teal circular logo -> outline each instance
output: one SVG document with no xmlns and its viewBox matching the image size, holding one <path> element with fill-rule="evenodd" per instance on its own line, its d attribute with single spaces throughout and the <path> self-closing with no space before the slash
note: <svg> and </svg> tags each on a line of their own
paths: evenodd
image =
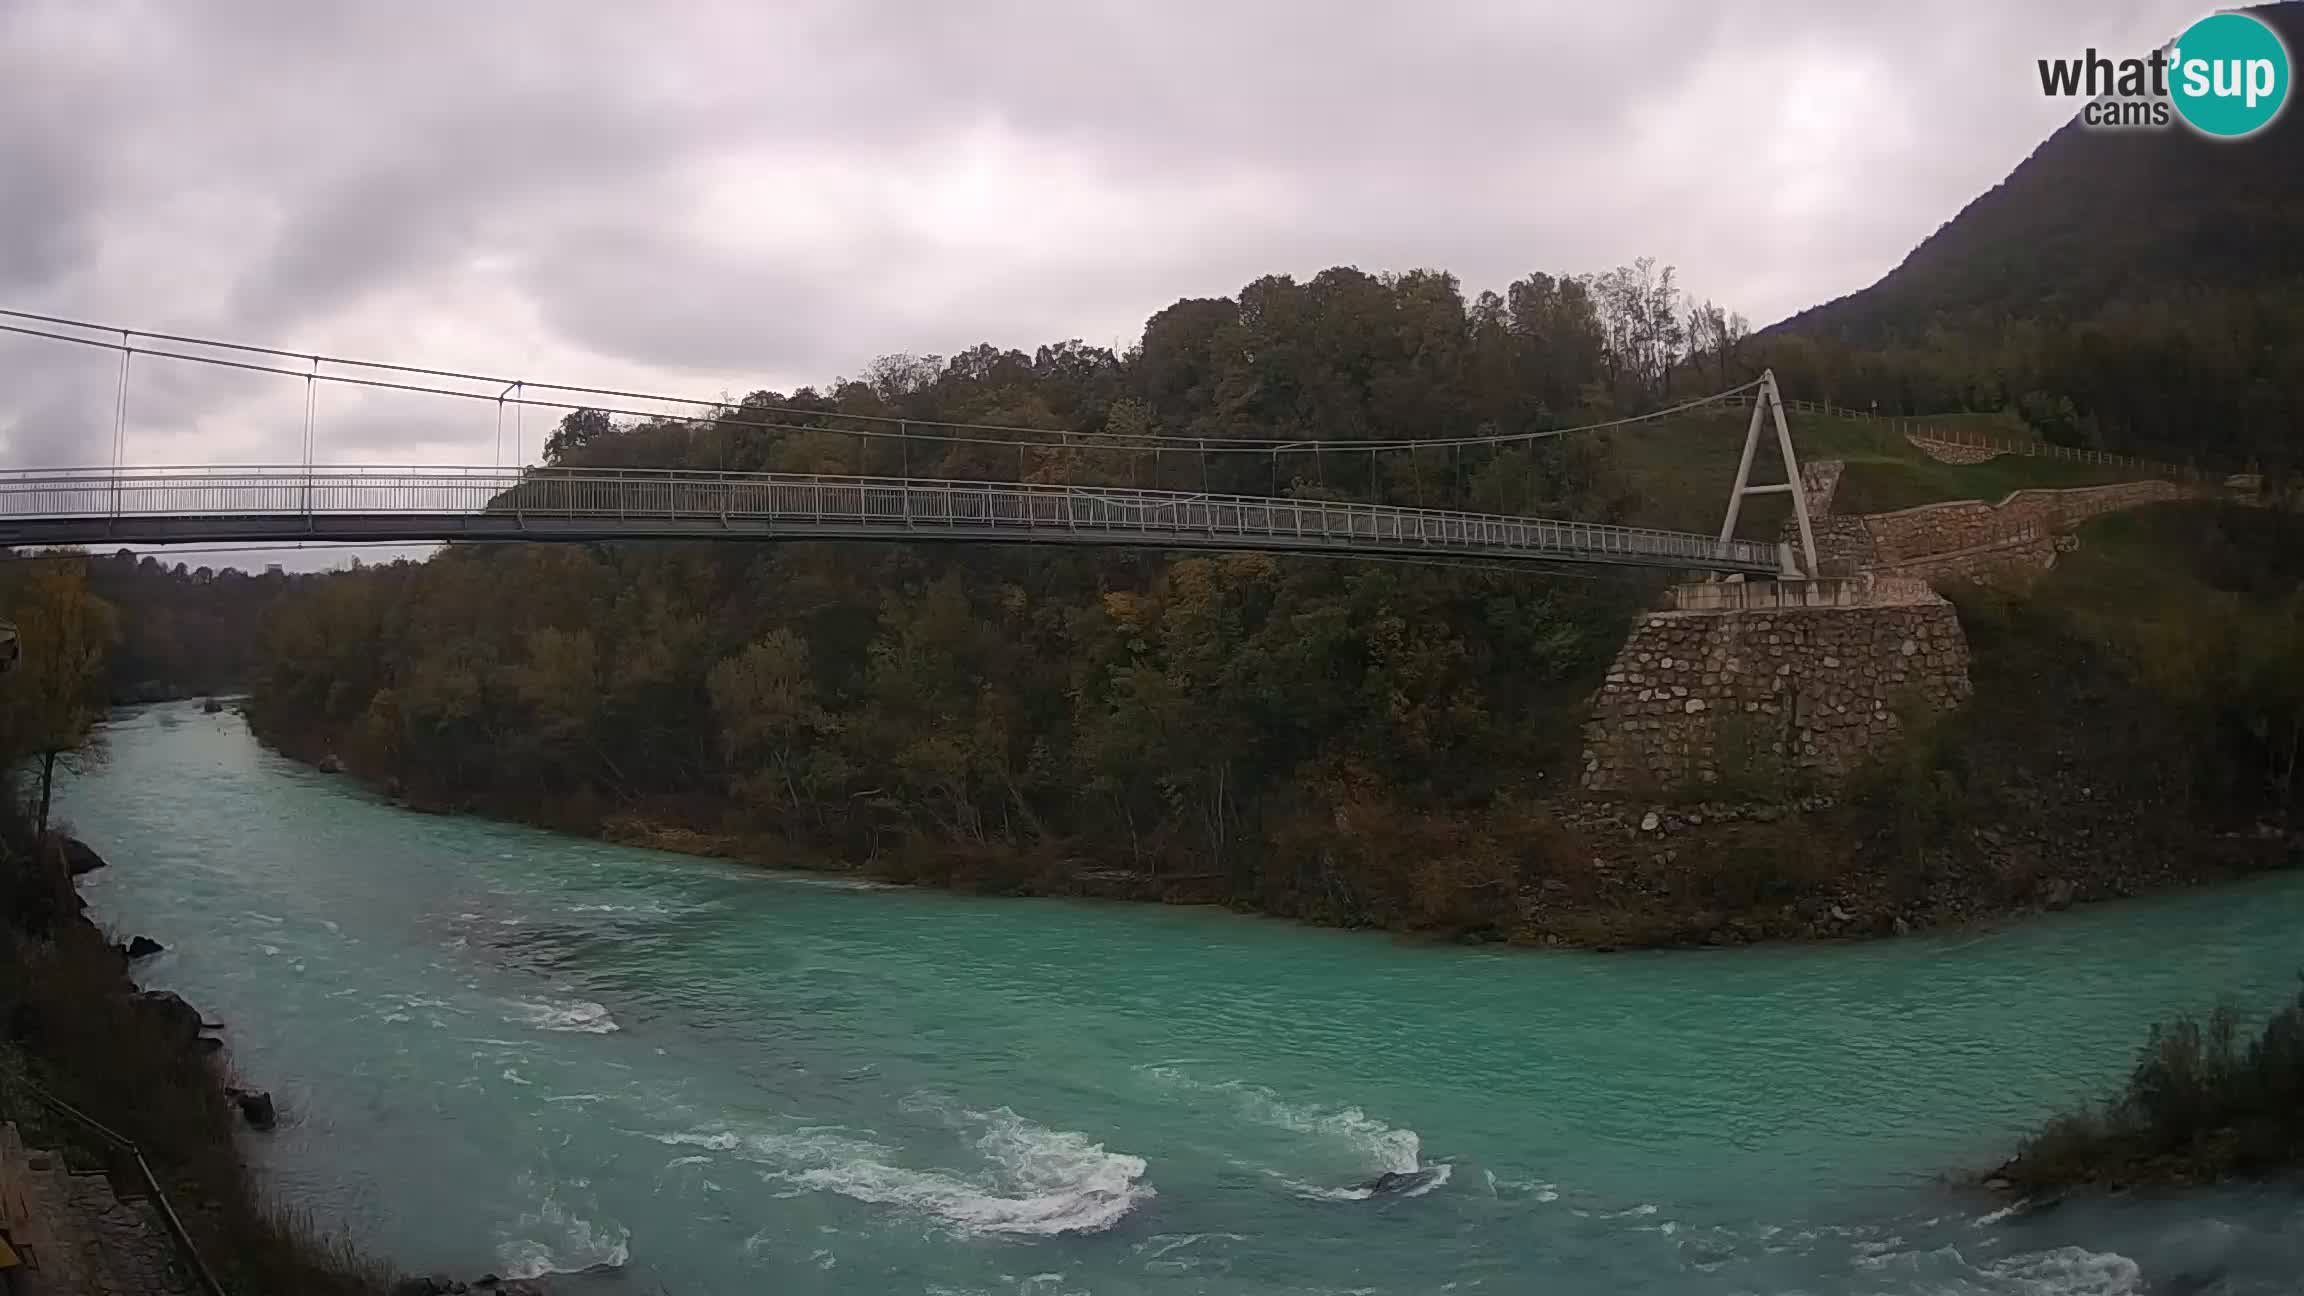
<svg viewBox="0 0 2304 1296">
<path fill-rule="evenodd" d="M 2178 113 L 2194 128 L 2213 137 L 2236 138 L 2259 131 L 2277 116 L 2289 93 L 2292 68 L 2287 50 L 2276 33 L 2260 20 L 2242 13 L 2219 13 L 2198 21 L 2186 30 L 2171 49 L 2168 89 Z"/>
</svg>

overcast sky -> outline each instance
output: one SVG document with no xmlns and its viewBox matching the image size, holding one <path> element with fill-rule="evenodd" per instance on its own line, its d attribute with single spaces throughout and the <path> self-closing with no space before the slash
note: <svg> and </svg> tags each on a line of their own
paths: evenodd
<svg viewBox="0 0 2304 1296">
<path fill-rule="evenodd" d="M 0 306 L 419 364 L 708 394 L 826 382 L 890 351 L 948 353 L 977 342 L 1132 344 L 1149 314 L 1181 297 L 1229 294 L 1260 273 L 1446 268 L 1473 294 L 1536 270 L 1595 271 L 1647 254 L 1679 267 L 1684 285 L 1764 323 L 1872 282 L 1974 195 L 1998 181 L 2072 110 L 2041 95 L 2032 60 L 2098 48 L 2140 54 L 2204 12 L 2196 0 L 1602 3 L 1146 2 L 382 0 L 0 0 Z M 131 389 L 127 459 L 147 463 L 294 461 L 300 454 L 302 395 L 277 383 L 149 363 Z M 110 460 L 114 358 L 0 341 L 0 462 L 46 465 Z M 322 395 L 319 457 L 370 462 L 491 462 L 494 412 Z"/>
</svg>

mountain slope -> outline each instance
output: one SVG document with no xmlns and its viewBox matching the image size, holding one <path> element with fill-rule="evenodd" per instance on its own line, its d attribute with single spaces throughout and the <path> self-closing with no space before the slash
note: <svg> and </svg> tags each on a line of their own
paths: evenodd
<svg viewBox="0 0 2304 1296">
<path fill-rule="evenodd" d="M 1930 323 L 1959 322 L 1974 312 L 2012 310 L 2020 316 L 2078 318 L 2139 291 L 2166 285 L 2239 284 L 2304 276 L 2304 115 L 2291 107 L 2267 130 L 2241 141 L 2210 140 L 2178 124 L 2163 130 L 2099 130 L 2071 121 L 2048 138 L 2001 183 L 1972 201 L 1877 284 L 1800 313 L 1768 330 L 1823 335 L 1868 344 L 1921 336 Z M 2292 49 L 2304 49 L 2304 1 L 2248 10 L 2278 28 Z"/>
<path fill-rule="evenodd" d="M 2240 141 L 2212 141 L 2178 124 L 2163 130 L 2099 131 L 2068 122 L 1993 189 L 1975 199 L 1876 284 L 1784 320 L 1760 335 L 1766 358 L 1847 403 L 1908 412 L 2015 407 L 2051 438 L 2175 456 L 2292 459 L 2304 425 L 2304 112 L 2291 105 L 2271 128 Z M 2250 10 L 2279 29 L 2292 50 L 2304 50 L 2304 2 Z"/>
</svg>

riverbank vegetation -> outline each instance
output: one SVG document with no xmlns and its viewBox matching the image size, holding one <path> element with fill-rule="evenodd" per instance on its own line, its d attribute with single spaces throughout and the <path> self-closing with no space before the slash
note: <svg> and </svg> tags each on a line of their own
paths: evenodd
<svg viewBox="0 0 2304 1296">
<path fill-rule="evenodd" d="M 33 1145 L 62 1150 L 77 1168 L 118 1170 L 116 1150 L 36 1097 L 35 1086 L 85 1111 L 140 1146 L 210 1265 L 229 1291 L 361 1293 L 384 1291 L 386 1275 L 339 1244 L 270 1209 L 235 1141 L 239 1112 L 224 1090 L 230 1076 L 197 1040 L 197 1023 L 136 992 L 122 955 L 82 913 L 67 860 L 67 840 L 47 823 L 50 781 L 57 763 L 96 756 L 92 731 L 108 689 L 107 654 L 116 634 L 115 610 L 89 591 L 85 563 L 77 557 L 23 559 L 0 565 L 0 598 L 21 634 L 22 662 L 0 682 L 0 1005 L 0 1118 L 18 1124 Z"/>
<path fill-rule="evenodd" d="M 2153 1026 L 2122 1091 L 2109 1101 L 2058 1117 L 2025 1143 L 2017 1156 L 1988 1177 L 1994 1188 L 2034 1197 L 2063 1191 L 2199 1184 L 2289 1171 L 2304 1163 L 2304 992 L 2273 1015 L 2254 1039 L 2244 1038 L 2233 1010 L 2221 1006 L 2203 1021 L 2188 1017 Z"/>
</svg>

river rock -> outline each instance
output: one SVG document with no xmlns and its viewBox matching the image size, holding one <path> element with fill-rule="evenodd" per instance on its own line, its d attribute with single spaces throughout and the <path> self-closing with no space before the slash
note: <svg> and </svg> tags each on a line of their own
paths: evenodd
<svg viewBox="0 0 2304 1296">
<path fill-rule="evenodd" d="M 134 1004 L 154 1021 L 162 1033 L 188 1046 L 203 1028 L 203 1019 L 198 1010 L 180 996 L 171 991 L 145 991 L 134 996 Z"/>
<path fill-rule="evenodd" d="M 64 837 L 61 843 L 63 854 L 71 875 L 77 877 L 106 867 L 107 863 L 101 856 L 85 843 L 74 837 Z"/>
<path fill-rule="evenodd" d="M 324 755 L 317 764 L 317 771 L 326 774 L 335 774 L 343 772 L 343 765 L 339 757 L 332 752 Z"/>
<path fill-rule="evenodd" d="M 236 1088 L 227 1088 L 225 1092 L 237 1106 L 242 1116 L 252 1128 L 268 1131 L 274 1128 L 277 1122 L 277 1113 L 274 1101 L 267 1091 Z"/>
<path fill-rule="evenodd" d="M 1657 832 L 1661 825 L 1661 818 L 1657 812 L 1651 811 L 1642 816 L 1639 827 L 1642 832 Z"/>
<path fill-rule="evenodd" d="M 223 703 L 214 697 L 210 697 L 204 701 L 202 710 L 204 714 L 219 714 L 225 709 Z"/>
<path fill-rule="evenodd" d="M 2060 911 L 2069 908 L 2075 901 L 2075 888 L 2069 880 L 2059 878 L 2052 881 L 2048 886 L 2044 902 L 2047 909 Z"/>
<path fill-rule="evenodd" d="M 133 961 L 161 953 L 165 947 L 160 943 L 148 937 L 139 935 L 132 938 L 128 943 L 125 950 L 126 956 Z"/>
<path fill-rule="evenodd" d="M 504 1279 L 489 1273 L 471 1284 L 440 1274 L 404 1279 L 393 1288 L 394 1296 L 465 1296 L 472 1292 L 490 1293 L 494 1296 L 548 1296 L 550 1288 L 543 1279 Z"/>
</svg>

